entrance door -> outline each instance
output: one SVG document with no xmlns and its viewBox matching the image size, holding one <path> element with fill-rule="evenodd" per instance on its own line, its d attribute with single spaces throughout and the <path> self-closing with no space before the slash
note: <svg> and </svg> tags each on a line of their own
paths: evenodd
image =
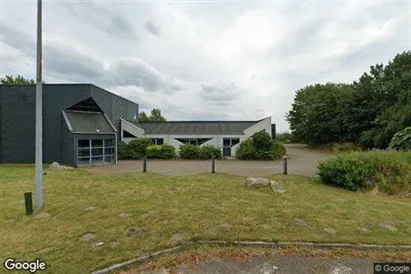
<svg viewBox="0 0 411 274">
<path fill-rule="evenodd" d="M 239 143 L 239 138 L 223 138 L 223 156 L 226 157 L 231 157 L 231 147 Z"/>
</svg>

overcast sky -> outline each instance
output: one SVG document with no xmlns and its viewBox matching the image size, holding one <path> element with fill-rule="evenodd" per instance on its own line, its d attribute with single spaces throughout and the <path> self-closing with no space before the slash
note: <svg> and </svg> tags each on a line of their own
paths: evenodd
<svg viewBox="0 0 411 274">
<path fill-rule="evenodd" d="M 168 120 L 257 120 L 270 115 L 279 132 L 289 130 L 284 115 L 290 108 L 296 90 L 310 84 L 329 82 L 351 82 L 374 64 L 388 61 L 400 52 L 410 49 L 410 4 L 409 0 L 386 3 L 382 1 L 329 1 L 325 2 L 303 1 L 279 1 L 271 3 L 233 2 L 177 2 L 171 1 L 154 3 L 130 1 L 49 1 L 43 0 L 43 36 L 44 80 L 49 83 L 72 82 L 92 83 L 128 98 L 140 104 L 141 111 L 159 107 Z M 35 79 L 36 1 L 1 0 L 1 59 L 0 76 L 7 74 L 18 74 Z"/>
</svg>

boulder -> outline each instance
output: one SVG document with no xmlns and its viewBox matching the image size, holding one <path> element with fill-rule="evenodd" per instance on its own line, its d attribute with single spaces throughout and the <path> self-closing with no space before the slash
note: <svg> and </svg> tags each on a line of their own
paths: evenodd
<svg viewBox="0 0 411 274">
<path fill-rule="evenodd" d="M 65 168 L 62 166 L 57 162 L 53 162 L 50 166 L 50 169 L 53 171 L 63 170 Z"/>
<path fill-rule="evenodd" d="M 249 177 L 246 181 L 246 186 L 254 188 L 260 188 L 268 186 L 270 182 L 268 179 L 263 178 L 259 177 L 258 178 Z"/>
<path fill-rule="evenodd" d="M 281 194 L 286 192 L 283 186 L 280 184 L 274 181 L 270 181 L 271 188 L 272 188 L 275 193 L 281 193 Z"/>
<path fill-rule="evenodd" d="M 380 228 L 384 230 L 386 230 L 392 232 L 396 232 L 398 230 L 395 224 L 396 223 L 390 222 L 386 221 L 388 222 L 383 222 L 379 224 Z"/>
</svg>

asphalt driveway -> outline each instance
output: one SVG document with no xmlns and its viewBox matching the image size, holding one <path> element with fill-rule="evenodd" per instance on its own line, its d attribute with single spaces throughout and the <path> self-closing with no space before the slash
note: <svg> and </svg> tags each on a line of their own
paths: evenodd
<svg viewBox="0 0 411 274">
<path fill-rule="evenodd" d="M 295 175 L 315 176 L 318 163 L 331 155 L 327 152 L 311 149 L 304 145 L 295 144 L 286 145 L 288 160 L 288 173 Z M 272 161 L 252 161 L 230 160 L 216 160 L 216 172 L 244 176 L 268 176 L 274 174 L 283 172 L 283 164 L 282 160 Z M 185 175 L 211 172 L 211 160 L 147 160 L 147 171 L 168 175 Z M 143 161 L 139 160 L 135 161 L 119 161 L 119 165 L 107 166 L 103 166 L 90 168 L 90 171 L 105 174 L 132 173 L 141 171 L 143 166 Z"/>
</svg>

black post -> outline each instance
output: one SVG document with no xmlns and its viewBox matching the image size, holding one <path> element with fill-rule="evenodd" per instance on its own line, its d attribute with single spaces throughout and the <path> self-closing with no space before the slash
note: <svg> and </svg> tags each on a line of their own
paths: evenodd
<svg viewBox="0 0 411 274">
<path fill-rule="evenodd" d="M 27 216 L 32 215 L 33 215 L 33 211 L 32 198 L 32 193 L 30 192 L 26 192 L 28 193 L 24 193 L 25 204 L 26 214 Z"/>
<path fill-rule="evenodd" d="M 288 173 L 288 167 L 287 158 L 285 155 L 283 158 L 283 174 L 287 175 Z"/>
<path fill-rule="evenodd" d="M 212 157 L 212 165 L 211 172 L 214 173 L 215 173 L 215 159 L 216 158 Z"/>
<path fill-rule="evenodd" d="M 143 159 L 143 172 L 147 172 L 147 159 L 145 156 Z"/>
</svg>

